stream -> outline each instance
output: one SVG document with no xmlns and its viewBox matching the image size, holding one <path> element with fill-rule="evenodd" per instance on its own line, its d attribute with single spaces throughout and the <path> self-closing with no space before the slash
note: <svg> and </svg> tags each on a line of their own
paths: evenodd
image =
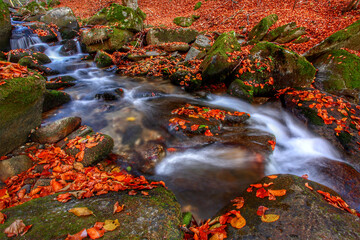
<svg viewBox="0 0 360 240">
<path fill-rule="evenodd" d="M 36 48 L 40 46 L 45 49 L 44 53 L 49 56 L 52 62 L 46 66 L 59 71 L 59 75 L 53 77 L 68 75 L 76 77 L 76 85 L 63 90 L 71 95 L 72 101 L 59 108 L 50 111 L 44 114 L 43 125 L 68 116 L 78 116 L 82 118 L 82 124 L 89 125 L 96 131 L 110 135 L 115 141 L 114 153 L 121 154 L 125 151 L 135 150 L 149 141 L 163 139 L 167 148 L 175 147 L 180 150 L 173 152 L 168 151 L 165 158 L 156 166 L 154 175 L 148 178 L 155 180 L 163 180 L 169 188 L 174 192 L 184 211 L 192 211 L 197 218 L 204 219 L 211 217 L 231 199 L 235 197 L 250 184 L 269 174 L 287 173 L 301 176 L 308 173 L 310 179 L 329 186 L 328 177 L 317 170 L 315 163 L 320 159 L 324 161 L 342 161 L 338 152 L 325 140 L 309 132 L 305 126 L 275 104 L 260 106 L 254 106 L 228 95 L 200 94 L 191 95 L 173 85 L 167 80 L 161 79 L 120 76 L 116 74 L 114 69 L 105 70 L 97 68 L 92 61 L 83 61 L 84 54 L 78 46 L 78 53 L 70 56 L 63 56 L 59 53 L 62 46 L 58 43 L 50 45 L 37 41 L 30 44 Z M 246 149 L 233 145 L 228 145 L 220 143 L 204 144 L 189 144 L 190 139 L 178 139 L 160 125 L 163 110 L 175 106 L 179 102 L 189 102 L 193 104 L 249 113 L 251 117 L 248 124 L 249 134 L 256 130 L 275 135 L 276 139 L 275 151 L 264 160 L 260 160 Z M 122 89 L 124 93 L 122 97 L 117 96 L 115 101 L 108 101 L 96 98 L 97 94 L 112 93 L 117 89 Z M 18 47 L 22 44 L 14 44 Z"/>
</svg>

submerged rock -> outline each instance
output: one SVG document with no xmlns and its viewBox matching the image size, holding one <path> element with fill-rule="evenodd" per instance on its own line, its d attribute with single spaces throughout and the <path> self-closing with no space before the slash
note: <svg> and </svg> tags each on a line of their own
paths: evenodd
<svg viewBox="0 0 360 240">
<path fill-rule="evenodd" d="M 51 79 L 46 82 L 46 89 L 55 90 L 62 88 L 71 87 L 69 86 L 74 86 L 75 84 L 76 79 L 70 76 L 60 76 Z"/>
<path fill-rule="evenodd" d="M 339 196 L 336 192 L 320 184 L 292 175 L 277 175 L 277 179 L 271 179 L 267 177 L 258 182 L 262 184 L 273 182 L 273 185 L 265 188 L 266 190 L 270 189 L 277 190 L 284 189 L 287 193 L 283 196 L 276 197 L 276 200 L 269 200 L 268 197 L 260 198 L 255 196 L 258 189 L 254 187 L 252 192 L 245 191 L 238 195 L 244 198 L 244 206 L 240 209 L 241 215 L 246 219 L 246 225 L 240 229 L 234 228 L 228 224 L 227 231 L 227 237 L 230 239 L 267 239 L 271 238 L 278 239 L 289 239 L 293 238 L 304 239 L 357 239 L 360 235 L 360 218 L 344 210 L 335 207 L 329 204 L 317 190 L 328 192 L 333 196 Z M 279 215 L 279 219 L 274 222 L 265 222 L 261 221 L 261 217 L 257 215 L 257 211 L 260 206 L 264 206 L 269 208 L 264 214 L 274 214 Z M 219 216 L 231 210 L 237 210 L 232 202 L 219 213 Z M 307 183 L 315 190 L 311 190 L 304 185 Z"/>
<path fill-rule="evenodd" d="M 65 239 L 68 234 L 72 235 L 79 232 L 85 228 L 92 228 L 96 222 L 103 222 L 110 219 L 113 220 L 118 219 L 120 226 L 113 231 L 105 233 L 101 239 L 151 239 L 155 240 L 160 239 L 182 239 L 182 233 L 178 227 L 181 223 L 181 216 L 180 205 L 176 200 L 174 194 L 162 187 L 158 187 L 149 191 L 149 196 L 145 196 L 139 193 L 135 196 L 129 196 L 126 191 L 120 192 L 112 192 L 107 194 L 79 200 L 72 200 L 66 203 L 62 203 L 54 200 L 55 195 L 35 199 L 18 206 L 2 210 L 8 217 L 5 223 L 0 226 L 0 238 L 5 239 L 4 229 L 17 219 L 22 219 L 26 225 L 32 224 L 32 229 L 20 238 L 25 239 Z M 94 215 L 82 217 L 78 217 L 68 211 L 76 207 L 86 207 L 92 211 Z M 113 215 L 114 204 L 118 201 L 120 205 L 124 205 L 124 210 Z"/>
</svg>

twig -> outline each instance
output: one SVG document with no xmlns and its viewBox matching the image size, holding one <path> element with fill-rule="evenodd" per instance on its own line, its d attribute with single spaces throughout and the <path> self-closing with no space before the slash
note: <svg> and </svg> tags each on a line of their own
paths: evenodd
<svg viewBox="0 0 360 240">
<path fill-rule="evenodd" d="M 224 24 L 227 20 L 232 19 L 239 13 L 243 11 L 243 9 L 241 9 L 238 11 L 233 15 L 229 17 L 219 24 Z"/>
</svg>

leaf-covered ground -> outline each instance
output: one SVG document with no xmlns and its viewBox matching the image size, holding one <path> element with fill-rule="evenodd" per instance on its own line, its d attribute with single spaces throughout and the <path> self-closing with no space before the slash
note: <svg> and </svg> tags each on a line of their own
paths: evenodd
<svg viewBox="0 0 360 240">
<path fill-rule="evenodd" d="M 223 0 L 202 0 L 202 6 L 194 12 L 194 6 L 200 0 L 185 0 L 181 1 L 171 0 L 138 0 L 140 8 L 147 14 L 146 24 L 155 26 L 164 25 L 174 28 L 178 27 L 173 23 L 173 19 L 180 16 L 189 17 L 193 15 L 199 15 L 200 19 L 190 26 L 198 30 L 215 31 L 223 32 L 231 30 L 241 33 L 244 26 L 249 30 L 262 18 L 270 14 L 276 13 L 279 17 L 279 21 L 271 29 L 290 22 L 295 21 L 298 26 L 306 27 L 308 34 L 311 38 L 309 42 L 301 44 L 290 44 L 290 48 L 300 53 L 303 53 L 318 43 L 326 37 L 360 19 L 360 11 L 353 11 L 342 14 L 341 10 L 348 4 L 349 0 L 303 0 L 297 1 L 294 9 L 294 1 L 270 0 L 245 0 L 241 1 Z M 62 0 L 60 6 L 67 6 L 73 9 L 75 15 L 81 18 L 86 18 L 92 15 L 104 7 L 115 2 L 121 3 L 120 0 L 111 1 L 95 0 Z"/>
</svg>

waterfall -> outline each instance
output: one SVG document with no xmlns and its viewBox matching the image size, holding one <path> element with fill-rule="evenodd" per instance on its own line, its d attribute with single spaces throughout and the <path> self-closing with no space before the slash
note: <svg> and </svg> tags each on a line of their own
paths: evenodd
<svg viewBox="0 0 360 240">
<path fill-rule="evenodd" d="M 12 36 L 10 41 L 11 49 L 27 49 L 36 44 L 42 43 L 42 42 L 38 36 L 38 35 L 33 33 L 32 30 L 28 28 L 29 27 L 23 25 L 15 24 L 13 29 L 12 32 Z"/>
</svg>

